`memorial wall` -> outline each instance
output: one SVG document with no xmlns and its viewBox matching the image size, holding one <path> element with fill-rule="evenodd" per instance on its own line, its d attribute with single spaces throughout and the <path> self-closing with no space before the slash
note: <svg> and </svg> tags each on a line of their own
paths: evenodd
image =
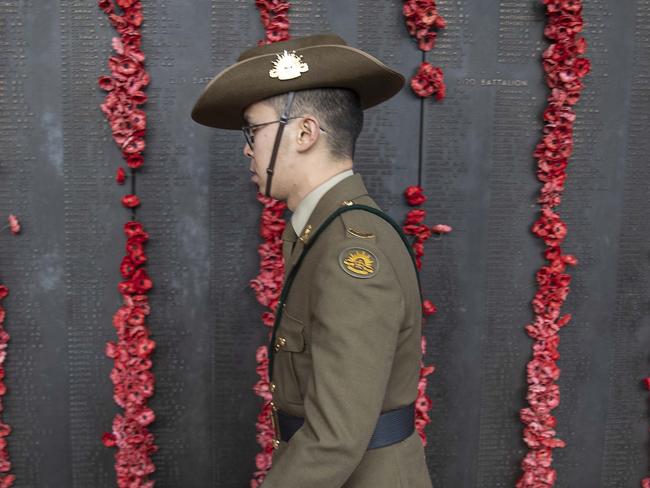
<svg viewBox="0 0 650 488">
<path fill-rule="evenodd" d="M 256 468 L 256 422 L 263 401 L 254 394 L 256 353 L 269 337 L 250 281 L 258 274 L 261 206 L 250 178 L 242 133 L 199 126 L 189 117 L 193 104 L 209 80 L 265 35 L 254 0 L 143 1 L 142 46 L 148 75 L 145 164 L 121 186 L 115 183 L 116 168 L 124 162 L 100 107 L 106 95 L 96 80 L 107 73 L 115 31 L 94 0 L 0 0 L 0 220 L 16 214 L 23 227 L 18 235 L 0 232 L 0 283 L 7 286 L 5 329 L 11 337 L 7 350 L 3 421 L 12 427 L 6 441 L 16 488 L 107 488 L 116 485 L 114 450 L 101 441 L 120 409 L 114 401 L 106 343 L 117 339 L 112 317 L 123 303 L 118 288 L 125 241 L 123 227 L 133 214 L 149 233 L 147 271 L 152 280 L 147 321 L 156 348 L 151 357 L 156 392 L 148 401 L 156 420 L 148 426 L 156 441 L 154 485 L 161 488 L 247 487 Z M 436 6 L 446 22 L 426 60 L 443 69 L 447 95 L 441 100 L 417 97 L 407 83 L 396 97 L 366 112 L 363 131 L 356 145 L 355 166 L 378 204 L 400 223 L 409 209 L 402 193 L 409 185 L 420 185 L 428 198 L 424 205 L 429 223 L 450 225 L 452 232 L 428 239 L 421 272 L 422 290 L 438 309 L 423 326 L 428 347 L 423 362 L 436 368 L 428 378 L 427 394 L 432 400 L 425 453 L 434 488 L 514 488 L 526 450 L 518 411 L 526 406 L 526 367 L 533 343 L 524 328 L 532 320 L 537 270 L 544 265 L 544 243 L 530 231 L 539 214 L 535 148 L 541 137 L 548 94 L 541 57 L 549 42 L 543 34 L 547 18 L 542 1 L 439 0 Z M 650 0 L 584 0 L 582 13 L 591 69 L 575 109 L 574 144 L 559 212 L 568 230 L 561 249 L 577 258 L 563 311 L 573 318 L 559 333 L 560 404 L 555 410 L 557 435 L 567 446 L 552 450 L 558 488 L 633 488 L 649 473 L 650 406 L 644 380 L 650 373 L 650 221 L 648 217 L 650 178 Z M 403 22 L 402 2 L 389 0 L 293 0 L 288 14 L 292 37 L 333 31 L 411 79 L 424 57 Z M 143 203 L 131 211 L 119 203 L 124 193 L 136 192 Z"/>
</svg>

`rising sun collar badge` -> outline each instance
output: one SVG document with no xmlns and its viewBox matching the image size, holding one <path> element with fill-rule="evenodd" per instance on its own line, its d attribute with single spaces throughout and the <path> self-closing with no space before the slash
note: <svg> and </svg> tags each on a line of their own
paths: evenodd
<svg viewBox="0 0 650 488">
<path fill-rule="evenodd" d="M 302 73 L 308 71 L 309 68 L 307 64 L 302 61 L 302 56 L 295 55 L 295 51 L 289 52 L 285 51 L 277 54 L 277 58 L 273 62 L 273 68 L 269 72 L 269 76 L 272 78 L 276 78 L 279 80 L 288 80 L 300 77 Z"/>
</svg>

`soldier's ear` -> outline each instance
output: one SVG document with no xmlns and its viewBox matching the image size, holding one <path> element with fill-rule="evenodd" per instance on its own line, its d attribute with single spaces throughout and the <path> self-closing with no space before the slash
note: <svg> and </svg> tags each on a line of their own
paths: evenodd
<svg viewBox="0 0 650 488">
<path fill-rule="evenodd" d="M 303 152 L 311 148 L 317 140 L 319 136 L 319 128 L 318 123 L 313 116 L 307 115 L 300 119 L 299 122 L 297 134 L 297 147 L 299 152 Z"/>
</svg>

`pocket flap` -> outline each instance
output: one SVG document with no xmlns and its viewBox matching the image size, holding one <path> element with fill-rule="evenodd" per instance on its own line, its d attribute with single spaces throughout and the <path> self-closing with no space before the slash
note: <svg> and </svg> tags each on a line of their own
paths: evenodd
<svg viewBox="0 0 650 488">
<path fill-rule="evenodd" d="M 304 329 L 304 325 L 301 321 L 287 313 L 284 309 L 283 314 L 276 334 L 276 338 L 274 346 L 276 351 L 302 352 L 305 347 L 305 342 L 303 333 Z"/>
</svg>

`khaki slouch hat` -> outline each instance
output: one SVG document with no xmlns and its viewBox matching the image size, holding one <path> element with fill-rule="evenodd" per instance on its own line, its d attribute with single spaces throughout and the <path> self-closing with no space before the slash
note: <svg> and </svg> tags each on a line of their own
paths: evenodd
<svg viewBox="0 0 650 488">
<path fill-rule="evenodd" d="M 404 77 L 364 51 L 348 46 L 341 37 L 331 34 L 318 34 L 255 47 L 245 50 L 235 63 L 217 74 L 207 85 L 193 107 L 191 114 L 192 119 L 200 124 L 221 129 L 239 129 L 244 125 L 243 112 L 251 104 L 273 96 L 289 92 L 314 88 L 345 88 L 353 90 L 359 96 L 362 109 L 370 108 L 390 98 L 400 91 L 405 81 Z"/>
</svg>

